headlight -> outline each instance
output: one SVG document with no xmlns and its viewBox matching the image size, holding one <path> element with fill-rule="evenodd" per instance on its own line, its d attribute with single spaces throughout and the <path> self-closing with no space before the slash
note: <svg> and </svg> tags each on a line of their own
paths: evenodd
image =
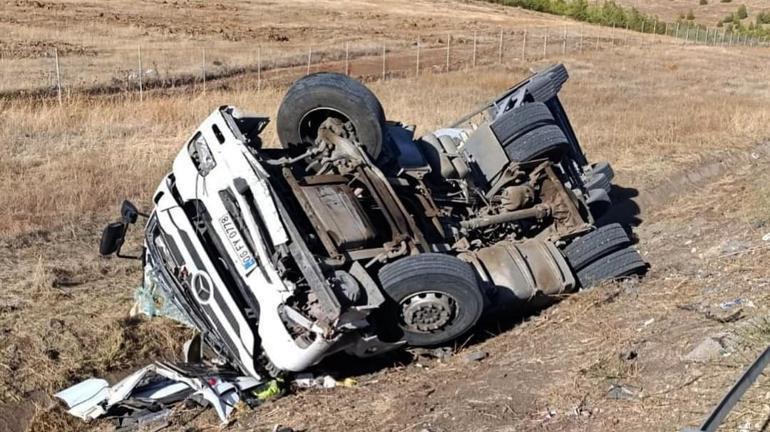
<svg viewBox="0 0 770 432">
<path fill-rule="evenodd" d="M 199 132 L 191 141 L 188 147 L 188 151 L 201 176 L 206 176 L 216 165 L 216 163 L 205 139 Z"/>
</svg>

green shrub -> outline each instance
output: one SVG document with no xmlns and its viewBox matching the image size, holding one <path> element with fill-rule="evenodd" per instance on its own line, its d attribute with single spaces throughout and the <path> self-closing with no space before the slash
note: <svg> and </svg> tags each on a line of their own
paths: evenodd
<svg viewBox="0 0 770 432">
<path fill-rule="evenodd" d="M 720 0 L 722 4 L 723 3 L 729 3 L 733 1 L 731 0 Z"/>
<path fill-rule="evenodd" d="M 748 17 L 748 13 L 747 9 L 745 5 L 740 5 L 736 13 L 736 15 L 738 18 L 739 19 L 744 19 Z"/>
<path fill-rule="evenodd" d="M 699 4 L 702 5 L 706 5 L 708 4 L 708 0 L 699 0 Z"/>
<path fill-rule="evenodd" d="M 655 32 L 661 34 L 665 33 L 666 23 L 659 20 L 657 16 L 653 16 L 642 13 L 633 7 L 629 8 L 619 5 L 613 0 L 578 0 L 486 0 L 494 3 L 563 16 L 567 16 L 579 21 L 608 26 L 625 27 L 647 33 Z M 750 32 L 740 21 L 749 15 L 745 5 L 741 5 L 737 12 L 726 17 L 722 20 L 721 25 L 738 33 L 749 33 L 755 37 L 770 36 L 770 30 L 766 30 L 760 25 L 760 21 L 770 23 L 770 12 L 766 12 L 757 17 L 757 23 L 752 25 Z M 695 15 L 691 8 L 686 14 L 680 13 L 678 22 L 690 27 L 706 28 L 694 23 Z M 698 0 L 702 4 L 707 4 L 707 0 Z M 720 0 L 724 3 L 730 3 L 732 0 Z"/>
</svg>

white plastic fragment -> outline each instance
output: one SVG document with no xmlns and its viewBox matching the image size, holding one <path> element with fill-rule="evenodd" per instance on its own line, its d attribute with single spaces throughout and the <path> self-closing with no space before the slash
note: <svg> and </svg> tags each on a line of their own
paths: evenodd
<svg viewBox="0 0 770 432">
<path fill-rule="evenodd" d="M 155 363 L 138 370 L 111 387 L 104 379 L 90 378 L 54 395 L 65 402 L 69 408 L 69 413 L 85 420 L 90 420 L 106 415 L 111 407 L 132 398 L 140 397 L 146 400 L 159 400 L 186 392 L 185 397 L 200 396 L 213 406 L 222 422 L 226 422 L 240 398 L 239 391 L 246 390 L 257 386 L 263 382 L 251 377 L 238 377 L 231 380 L 224 380 L 215 376 L 187 376 L 183 370 L 160 363 Z M 152 385 L 146 385 L 153 374 L 166 379 L 159 381 L 155 380 Z"/>
<path fill-rule="evenodd" d="M 85 420 L 93 419 L 102 415 L 106 411 L 99 405 L 108 398 L 109 386 L 108 382 L 102 379 L 94 378 L 90 378 L 55 394 L 56 397 L 64 401 L 69 408 L 68 413 Z"/>
</svg>

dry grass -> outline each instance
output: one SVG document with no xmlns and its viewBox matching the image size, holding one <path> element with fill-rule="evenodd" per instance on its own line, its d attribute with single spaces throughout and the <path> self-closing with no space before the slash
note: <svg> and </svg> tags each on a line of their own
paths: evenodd
<svg viewBox="0 0 770 432">
<path fill-rule="evenodd" d="M 106 218 L 125 196 L 144 205 L 181 144 L 204 116 L 220 104 L 232 104 L 272 116 L 281 100 L 281 89 L 253 90 L 254 83 L 240 81 L 237 88 L 216 90 L 193 96 L 181 93 L 151 95 L 142 103 L 121 98 L 74 98 L 61 108 L 51 102 L 31 106 L 24 102 L 0 101 L 0 150 L 5 156 L 0 163 L 0 236 L 73 225 L 95 217 Z M 758 64 L 769 55 L 754 51 L 660 46 L 643 49 L 634 48 L 579 55 L 565 59 L 573 77 L 562 95 L 585 148 L 593 159 L 610 159 L 619 170 L 623 181 L 639 185 L 652 183 L 666 175 L 718 154 L 750 147 L 757 140 L 770 135 L 767 106 L 770 91 L 762 85 L 765 73 Z M 441 126 L 529 73 L 528 69 L 497 67 L 372 84 L 390 118 L 416 123 L 422 132 Z M 272 129 L 267 130 L 266 139 L 275 144 Z M 541 67 L 549 62 L 543 61 L 532 67 Z"/>
<path fill-rule="evenodd" d="M 138 70 L 138 47 L 143 47 L 143 67 L 148 78 L 166 78 L 186 74 L 200 75 L 203 49 L 207 50 L 207 71 L 214 74 L 227 68 L 256 64 L 258 46 L 262 51 L 263 66 L 270 67 L 280 59 L 302 58 L 310 47 L 317 53 L 342 50 L 347 42 L 353 51 L 379 50 L 386 43 L 391 50 L 413 45 L 419 34 L 427 42 L 452 32 L 458 38 L 471 36 L 474 30 L 496 32 L 499 27 L 515 28 L 562 24 L 558 18 L 477 2 L 463 2 L 455 0 L 410 2 L 402 0 L 344 2 L 296 0 L 275 2 L 250 1 L 227 4 L 203 1 L 185 1 L 171 2 L 156 0 L 133 2 L 123 0 L 106 3 L 66 0 L 43 1 L 20 0 L 3 2 L 3 10 L 12 20 L 0 20 L 0 32 L 5 36 L 0 43 L 0 90 L 34 89 L 55 84 L 54 47 L 59 50 L 62 78 L 66 86 L 83 86 L 122 83 Z"/>
</svg>

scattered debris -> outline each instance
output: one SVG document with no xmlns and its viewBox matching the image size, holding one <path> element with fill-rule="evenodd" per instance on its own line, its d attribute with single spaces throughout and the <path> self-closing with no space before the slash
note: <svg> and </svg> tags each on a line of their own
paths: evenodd
<svg viewBox="0 0 770 432">
<path fill-rule="evenodd" d="M 751 300 L 746 300 L 741 298 L 737 298 L 730 301 L 724 302 L 720 304 L 720 308 L 727 310 L 731 309 L 737 306 L 745 306 L 751 308 L 756 307 Z"/>
<path fill-rule="evenodd" d="M 300 374 L 297 374 L 293 382 L 297 387 L 304 388 L 323 388 L 348 387 L 352 387 L 358 384 L 356 380 L 352 378 L 346 378 L 341 381 L 338 381 L 330 375 L 326 375 L 316 376 L 311 373 L 304 373 Z"/>
<path fill-rule="evenodd" d="M 66 403 L 70 414 L 89 421 L 100 417 L 114 417 L 119 427 L 142 424 L 164 418 L 165 414 L 160 414 L 170 406 L 184 400 L 192 400 L 202 405 L 212 405 L 223 423 L 227 421 L 236 404 L 243 399 L 248 402 L 251 397 L 246 392 L 264 383 L 254 378 L 241 376 L 230 370 L 219 371 L 199 365 L 175 365 L 163 362 L 156 362 L 137 371 L 112 386 L 104 379 L 90 378 L 54 395 Z"/>
<path fill-rule="evenodd" d="M 480 361 L 488 357 L 488 353 L 483 351 L 478 351 L 470 353 L 464 355 L 463 358 L 466 362 L 475 362 Z"/>
<path fill-rule="evenodd" d="M 623 359 L 627 361 L 634 360 L 638 357 L 638 355 L 637 351 L 633 350 L 630 350 L 629 352 L 621 354 L 622 358 Z"/>
<path fill-rule="evenodd" d="M 636 392 L 629 387 L 619 384 L 613 384 L 610 388 L 607 393 L 607 398 L 614 400 L 629 400 L 635 398 Z"/>
<path fill-rule="evenodd" d="M 762 238 L 762 240 L 766 242 L 770 242 L 770 233 L 765 234 Z"/>
<path fill-rule="evenodd" d="M 720 255 L 724 256 L 737 255 L 741 254 L 750 250 L 751 246 L 748 242 L 737 240 L 735 239 L 731 239 L 726 241 L 721 245 L 720 250 Z"/>
<path fill-rule="evenodd" d="M 752 308 L 756 306 L 751 301 L 747 301 L 741 298 L 735 298 L 737 299 L 722 303 L 717 306 L 713 306 L 707 309 L 704 313 L 706 318 L 721 323 L 729 323 L 737 321 L 744 318 L 743 311 L 744 307 L 748 307 Z"/>
<path fill-rule="evenodd" d="M 443 360 L 449 358 L 454 354 L 454 350 L 450 347 L 428 348 L 423 348 L 420 347 L 409 350 L 417 357 L 421 357 L 434 358 L 439 360 Z"/>
<path fill-rule="evenodd" d="M 637 331 L 641 332 L 642 330 L 655 322 L 655 318 L 650 318 L 642 323 L 642 326 L 637 329 Z"/>
<path fill-rule="evenodd" d="M 686 360 L 692 362 L 706 362 L 719 356 L 723 352 L 724 348 L 720 340 L 712 337 L 707 337 L 702 341 L 691 351 L 683 358 Z"/>
<path fill-rule="evenodd" d="M 546 411 L 545 419 L 551 419 L 557 416 L 557 412 L 556 410 L 551 408 L 547 408 Z"/>
</svg>

